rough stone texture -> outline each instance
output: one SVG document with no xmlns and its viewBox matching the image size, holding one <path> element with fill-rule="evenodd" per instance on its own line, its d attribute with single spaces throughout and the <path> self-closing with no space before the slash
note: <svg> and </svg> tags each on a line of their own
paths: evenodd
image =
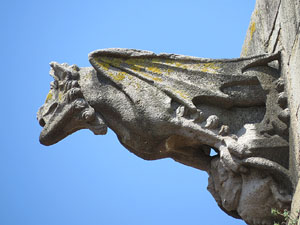
<svg viewBox="0 0 300 225">
<path fill-rule="evenodd" d="M 50 74 L 54 79 L 45 103 L 38 112 L 38 119 L 43 128 L 40 137 L 40 142 L 45 145 L 54 144 L 77 130 L 87 128 L 97 134 L 105 134 L 108 125 L 117 135 L 120 141 L 129 151 L 144 159 L 151 160 L 169 157 L 179 162 L 205 171 L 210 175 L 208 189 L 225 212 L 232 216 L 243 219 L 249 224 L 272 224 L 271 208 L 284 209 L 289 208 L 294 185 L 289 173 L 289 147 L 288 140 L 289 110 L 287 106 L 284 81 L 280 76 L 280 69 L 276 65 L 280 64 L 280 52 L 237 59 L 223 60 L 205 59 L 164 53 L 159 55 L 146 51 L 126 49 L 106 49 L 93 52 L 88 56 L 93 68 L 80 68 L 75 65 L 52 63 Z M 210 156 L 211 148 L 217 152 L 217 156 Z M 267 64 L 274 64 L 273 68 Z"/>
<path fill-rule="evenodd" d="M 290 137 L 289 141 L 290 145 L 290 157 L 289 170 L 292 176 L 294 184 L 297 184 L 299 178 L 300 152 L 300 62 L 300 2 L 297 0 L 257 0 L 254 12 L 253 13 L 245 42 L 243 47 L 242 56 L 248 56 L 261 53 L 271 53 L 281 51 L 281 73 L 284 80 L 285 80 L 290 112 Z M 296 216 L 296 211 L 300 210 L 300 188 L 298 184 L 293 200 L 292 214 Z"/>
<path fill-rule="evenodd" d="M 52 63 L 50 73 L 54 79 L 45 103 L 38 112 L 39 123 L 44 127 L 40 136 L 40 142 L 45 145 L 52 145 L 79 129 L 89 129 L 95 134 L 105 134 L 108 126 L 116 133 L 120 141 L 129 151 L 146 160 L 151 160 L 169 157 L 180 163 L 206 171 L 209 175 L 208 188 L 222 210 L 233 217 L 241 218 L 249 225 L 273 224 L 274 219 L 271 214 L 271 207 L 280 210 L 289 209 L 294 194 L 292 215 L 299 209 L 300 187 L 296 187 L 298 182 L 300 137 L 299 133 L 300 89 L 299 63 L 300 55 L 299 25 L 300 3 L 295 0 L 258 0 L 252 16 L 242 52 L 242 58 L 226 60 L 205 59 L 171 54 L 156 54 L 146 51 L 127 49 L 107 49 L 94 51 L 88 56 L 93 67 L 80 68 L 75 65 Z M 212 150 L 217 152 L 217 156 L 209 156 Z"/>
</svg>

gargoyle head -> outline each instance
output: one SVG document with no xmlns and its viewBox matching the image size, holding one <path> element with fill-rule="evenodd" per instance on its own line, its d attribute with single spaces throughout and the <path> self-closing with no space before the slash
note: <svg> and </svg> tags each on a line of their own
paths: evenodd
<svg viewBox="0 0 300 225">
<path fill-rule="evenodd" d="M 88 103 L 85 99 L 81 91 L 79 83 L 80 69 L 75 65 L 70 66 L 67 64 L 61 64 L 54 62 L 49 63 L 51 67 L 50 74 L 55 80 L 50 84 L 51 87 L 44 104 L 39 110 L 37 114 L 37 118 L 43 129 L 40 135 L 40 143 L 46 145 L 51 145 L 56 143 L 74 132 L 78 130 L 87 128 L 91 130 L 96 134 L 105 134 L 107 130 L 107 127 L 101 117 Z"/>
</svg>

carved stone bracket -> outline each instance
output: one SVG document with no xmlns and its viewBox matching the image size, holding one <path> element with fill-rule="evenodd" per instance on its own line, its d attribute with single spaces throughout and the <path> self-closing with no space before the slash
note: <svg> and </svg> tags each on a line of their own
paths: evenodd
<svg viewBox="0 0 300 225">
<path fill-rule="evenodd" d="M 226 60 L 205 59 L 171 54 L 156 54 L 146 51 L 126 49 L 105 49 L 93 52 L 88 56 L 93 68 L 80 68 L 66 64 L 50 63 L 52 68 L 50 72 L 54 79 L 45 103 L 38 112 L 38 119 L 43 128 L 40 138 L 42 144 L 51 145 L 80 129 L 88 128 L 96 134 L 105 134 L 108 126 L 117 134 L 120 141 L 127 149 L 143 159 L 151 160 L 169 157 L 181 163 L 206 171 L 210 175 L 208 188 L 220 207 L 228 214 L 244 220 L 249 224 L 272 224 L 271 208 L 283 209 L 289 208 L 294 186 L 289 170 L 289 110 L 286 99 L 285 84 L 281 76 L 281 53 Z M 210 151 L 218 152 L 216 156 L 211 156 Z"/>
</svg>

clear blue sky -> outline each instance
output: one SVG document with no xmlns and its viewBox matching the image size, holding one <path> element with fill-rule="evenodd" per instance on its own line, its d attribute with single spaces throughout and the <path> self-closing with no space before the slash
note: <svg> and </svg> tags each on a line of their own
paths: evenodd
<svg viewBox="0 0 300 225">
<path fill-rule="evenodd" d="M 182 54 L 210 58 L 230 58 L 239 57 L 242 45 L 254 6 L 254 0 L 241 1 L 235 0 L 184 0 L 157 0 L 149 1 L 133 0 L 37 1 L 5 0 L 0 3 L 1 51 L 1 98 L 0 187 L 0 225 L 170 225 L 214 225 L 218 224 L 231 225 L 245 224 L 240 220 L 233 219 L 221 211 L 207 190 L 207 176 L 204 172 L 184 166 L 169 159 L 154 161 L 145 161 L 130 153 L 120 145 L 114 133 L 110 131 L 104 136 L 95 136 L 88 130 L 79 131 L 53 146 L 47 147 L 41 145 L 38 140 L 40 128 L 36 119 L 36 112 L 43 103 L 48 92 L 51 78 L 48 74 L 50 61 L 66 62 L 80 66 L 89 66 L 88 53 L 97 49 L 112 47 L 132 48 L 150 50 L 157 53 L 164 52 Z"/>
</svg>

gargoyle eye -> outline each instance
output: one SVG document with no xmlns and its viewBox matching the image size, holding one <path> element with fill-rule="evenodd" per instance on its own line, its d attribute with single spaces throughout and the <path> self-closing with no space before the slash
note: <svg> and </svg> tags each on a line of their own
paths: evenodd
<svg viewBox="0 0 300 225">
<path fill-rule="evenodd" d="M 50 114 L 57 108 L 58 104 L 59 103 L 54 102 L 56 103 L 54 103 L 49 107 L 47 111 L 43 116 L 46 116 Z"/>
</svg>

